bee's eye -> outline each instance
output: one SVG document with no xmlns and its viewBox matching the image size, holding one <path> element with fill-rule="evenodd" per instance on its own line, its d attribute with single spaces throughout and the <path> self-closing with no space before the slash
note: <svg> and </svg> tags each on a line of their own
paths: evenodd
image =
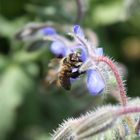
<svg viewBox="0 0 140 140">
<path fill-rule="evenodd" d="M 70 61 L 74 62 L 75 60 L 75 55 L 73 54 L 71 54 L 69 55 Z"/>
<path fill-rule="evenodd" d="M 71 60 L 73 58 L 73 54 L 70 54 L 69 57 Z"/>
</svg>

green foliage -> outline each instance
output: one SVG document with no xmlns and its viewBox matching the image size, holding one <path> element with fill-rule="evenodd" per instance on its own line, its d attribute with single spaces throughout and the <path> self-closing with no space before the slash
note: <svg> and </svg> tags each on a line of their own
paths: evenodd
<svg viewBox="0 0 140 140">
<path fill-rule="evenodd" d="M 107 1 L 106 3 L 102 2 L 100 3 L 98 2 L 97 6 L 96 4 L 94 8 L 92 8 L 91 15 L 91 19 L 94 25 L 94 26 L 98 26 L 111 24 L 117 22 L 121 20 L 124 13 L 123 8 L 123 1 L 121 0 L 117 0 L 119 1 L 109 1 L 109 2 Z"/>
<path fill-rule="evenodd" d="M 13 128 L 17 113 L 17 110 L 18 108 L 22 103 L 24 99 L 25 94 L 27 94 L 27 90 L 29 93 L 33 87 L 33 83 L 32 79 L 28 77 L 28 76 L 22 68 L 14 64 L 11 64 L 1 73 L 0 78 L 0 99 L 1 99 L 0 106 L 1 117 L 0 118 L 0 139 L 4 139 L 7 133 Z"/>
<path fill-rule="evenodd" d="M 87 110 L 106 102 L 104 96 L 95 97 L 91 97 L 87 92 L 83 84 L 83 80 L 77 83 L 72 87 L 72 91 L 68 93 L 60 88 L 55 85 L 57 84 L 47 85 L 45 79 L 47 74 L 49 61 L 53 56 L 49 50 L 49 42 L 40 42 L 35 49 L 30 49 L 33 42 L 32 40 L 25 42 L 16 40 L 15 35 L 25 24 L 32 22 L 44 24 L 50 23 L 55 26 L 59 33 L 65 34 L 74 23 L 81 23 L 86 28 L 94 29 L 98 35 L 99 39 L 99 46 L 104 47 L 105 53 L 110 56 L 113 57 L 126 65 L 129 71 L 128 82 L 128 96 L 135 96 L 139 95 L 140 88 L 139 84 L 140 78 L 139 73 L 140 69 L 139 64 L 139 57 L 131 58 L 124 50 L 125 46 L 122 42 L 127 38 L 133 36 L 139 40 L 140 35 L 139 0 L 130 3 L 125 7 L 124 0 L 92 0 L 84 1 L 82 7 L 83 11 L 81 19 L 77 19 L 77 6 L 75 0 L 68 1 L 62 0 L 10 0 L 0 0 L 0 140 L 46 140 L 50 139 L 50 134 L 58 125 L 64 119 L 71 117 L 76 117 Z M 140 139 L 135 136 L 134 136 L 134 140 Z M 126 139 L 132 139 L 131 136 Z M 135 51 L 139 53 L 139 50 Z"/>
</svg>

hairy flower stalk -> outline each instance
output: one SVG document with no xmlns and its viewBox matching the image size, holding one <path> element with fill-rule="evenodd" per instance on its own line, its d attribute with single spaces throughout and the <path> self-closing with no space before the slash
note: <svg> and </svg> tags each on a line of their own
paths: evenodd
<svg viewBox="0 0 140 140">
<path fill-rule="evenodd" d="M 117 81 L 120 92 L 121 103 L 124 107 L 127 103 L 129 101 L 127 99 L 126 92 L 124 87 L 123 82 L 118 71 L 118 70 L 114 64 L 108 57 L 102 56 L 101 57 L 97 57 L 96 60 L 101 62 L 102 61 L 109 65 L 109 66 L 114 74 L 115 75 L 116 81 Z M 96 59 L 92 57 L 94 56 L 90 56 L 94 59 Z"/>
<path fill-rule="evenodd" d="M 131 113 L 139 113 L 140 111 L 140 106 L 126 106 L 124 107 L 120 107 L 118 111 L 117 112 L 118 116 L 123 115 L 125 115 Z"/>
<path fill-rule="evenodd" d="M 132 113 L 139 113 L 140 111 L 140 106 L 124 106 L 126 107 L 118 106 L 105 106 L 103 107 L 98 109 L 94 112 L 87 113 L 86 115 L 81 117 L 77 119 L 71 119 L 67 121 L 63 124 L 61 126 L 54 134 L 52 139 L 55 140 L 64 140 L 68 139 L 75 140 L 82 140 L 95 137 L 98 134 L 104 132 L 110 128 L 112 128 L 117 121 L 117 119 L 121 119 L 121 116 L 124 115 Z"/>
<path fill-rule="evenodd" d="M 121 100 L 119 100 L 122 106 L 128 105 L 127 104 L 128 100 L 126 95 L 126 91 L 124 87 L 123 82 L 121 78 L 118 70 L 114 64 L 108 57 L 102 56 L 100 57 L 96 57 L 96 60 L 100 62 L 102 61 L 109 65 L 109 66 L 114 74 L 115 77 L 120 91 L 119 94 L 120 92 L 120 96 Z M 136 131 L 135 130 L 134 125 L 135 127 L 133 119 L 131 117 L 127 116 L 124 117 L 126 118 L 124 118 L 132 132 Z M 94 59 L 92 55 L 91 57 L 92 57 L 94 61 L 95 57 L 94 56 Z"/>
</svg>

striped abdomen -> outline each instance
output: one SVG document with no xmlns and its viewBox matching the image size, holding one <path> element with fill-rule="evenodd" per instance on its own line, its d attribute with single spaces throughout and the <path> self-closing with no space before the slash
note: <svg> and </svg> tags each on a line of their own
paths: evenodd
<svg viewBox="0 0 140 140">
<path fill-rule="evenodd" d="M 64 65 L 59 73 L 58 77 L 60 85 L 66 89 L 66 90 L 70 90 L 71 89 L 70 76 L 72 71 L 70 66 L 66 65 L 65 66 Z"/>
</svg>

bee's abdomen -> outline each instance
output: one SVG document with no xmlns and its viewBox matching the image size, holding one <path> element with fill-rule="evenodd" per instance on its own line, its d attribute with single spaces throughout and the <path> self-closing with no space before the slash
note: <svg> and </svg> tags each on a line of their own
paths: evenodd
<svg viewBox="0 0 140 140">
<path fill-rule="evenodd" d="M 71 70 L 68 66 L 63 66 L 63 67 L 59 73 L 58 77 L 59 79 L 60 85 L 66 89 L 66 90 L 70 90 L 71 88 L 70 78 Z"/>
</svg>

